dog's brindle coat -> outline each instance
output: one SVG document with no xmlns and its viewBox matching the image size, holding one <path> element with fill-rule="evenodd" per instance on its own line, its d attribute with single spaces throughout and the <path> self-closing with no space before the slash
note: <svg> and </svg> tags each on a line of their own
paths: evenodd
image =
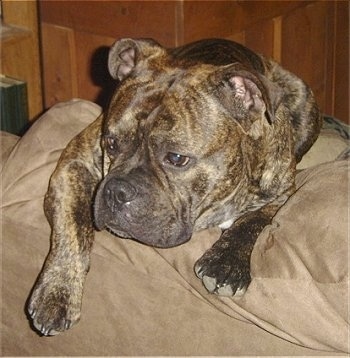
<svg viewBox="0 0 350 358">
<path fill-rule="evenodd" d="M 28 311 L 35 327 L 45 335 L 52 335 L 68 329 L 80 319 L 84 281 L 89 268 L 90 254 L 94 238 L 94 227 L 100 230 L 106 228 L 121 237 L 129 237 L 150 245 L 166 248 L 181 244 L 189 240 L 194 231 L 218 225 L 223 229 L 222 237 L 196 263 L 195 272 L 210 292 L 228 295 L 244 292 L 250 282 L 249 263 L 254 244 L 261 230 L 268 224 L 278 208 L 293 193 L 296 164 L 317 138 L 320 127 L 320 115 L 312 93 L 304 82 L 275 63 L 236 43 L 224 40 L 204 40 L 176 49 L 165 49 L 152 40 L 122 39 L 111 48 L 109 59 L 109 69 L 112 76 L 120 81 L 107 112 L 72 140 L 64 151 L 52 176 L 44 204 L 45 212 L 52 229 L 50 252 L 28 302 Z"/>
</svg>

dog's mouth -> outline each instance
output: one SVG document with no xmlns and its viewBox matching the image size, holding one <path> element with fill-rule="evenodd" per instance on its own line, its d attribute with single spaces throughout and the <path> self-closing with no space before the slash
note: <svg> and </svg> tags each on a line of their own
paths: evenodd
<svg viewBox="0 0 350 358">
<path fill-rule="evenodd" d="M 111 222 L 111 224 L 106 225 L 105 229 L 109 232 L 118 237 L 124 239 L 130 239 L 146 245 L 158 248 L 170 248 L 175 247 L 181 245 L 190 240 L 192 235 L 192 231 L 185 228 L 173 232 L 172 235 L 167 236 L 159 234 L 160 233 L 156 231 L 152 231 L 149 235 L 148 230 L 143 230 L 139 231 L 134 228 L 130 230 L 134 231 L 131 233 L 128 231 L 121 230 L 120 228 L 115 226 Z"/>
<path fill-rule="evenodd" d="M 157 186 L 157 182 L 153 176 L 139 168 L 123 177 L 117 176 L 112 173 L 108 174 L 100 184 L 95 196 L 93 212 L 95 225 L 98 230 L 106 229 L 123 238 L 130 238 L 145 244 L 161 248 L 167 248 L 176 246 L 184 243 L 191 238 L 193 230 L 193 226 L 187 214 L 188 209 L 185 204 L 175 203 L 171 201 L 169 197 L 163 189 Z"/>
<path fill-rule="evenodd" d="M 162 203 L 160 198 L 152 198 L 151 195 L 134 197 L 129 201 L 130 197 L 124 193 L 117 198 L 114 197 L 112 201 L 109 193 L 107 192 L 106 188 L 102 185 L 97 192 L 93 209 L 94 219 L 94 223 L 97 230 L 107 230 L 121 238 L 133 239 L 144 244 L 161 248 L 169 248 L 183 244 L 191 238 L 193 229 L 192 225 L 179 218 L 179 215 L 166 203 Z"/>
</svg>

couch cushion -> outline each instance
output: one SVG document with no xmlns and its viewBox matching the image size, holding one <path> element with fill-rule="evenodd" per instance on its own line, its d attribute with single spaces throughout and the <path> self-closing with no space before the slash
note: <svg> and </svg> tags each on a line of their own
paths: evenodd
<svg viewBox="0 0 350 358">
<path fill-rule="evenodd" d="M 0 134 L 1 138 L 0 143 L 1 147 L 0 156 L 0 170 L 2 169 L 3 163 L 4 163 L 8 160 L 7 159 L 13 148 L 19 139 L 19 137 L 13 134 L 6 132 L 1 131 Z"/>
<path fill-rule="evenodd" d="M 83 304 L 83 317 L 81 322 L 69 332 L 53 338 L 41 338 L 31 331 L 23 310 L 24 304 L 49 248 L 49 227 L 43 214 L 42 203 L 50 175 L 62 150 L 70 139 L 100 114 L 100 108 L 90 102 L 77 100 L 55 106 L 43 116 L 15 146 L 3 168 L 3 192 L 2 211 L 4 239 L 3 244 L 3 355 L 287 355 L 317 355 L 324 351 L 349 352 L 348 332 L 348 290 L 347 175 L 348 167 L 345 161 L 328 163 L 300 172 L 297 179 L 298 189 L 259 237 L 252 256 L 252 282 L 245 296 L 239 299 L 208 294 L 193 272 L 193 264 L 215 241 L 221 233 L 218 229 L 205 230 L 195 234 L 190 242 L 172 249 L 157 249 L 139 244 L 130 240 L 121 240 L 106 232 L 97 233 L 92 256 L 92 265 L 87 281 Z"/>
</svg>

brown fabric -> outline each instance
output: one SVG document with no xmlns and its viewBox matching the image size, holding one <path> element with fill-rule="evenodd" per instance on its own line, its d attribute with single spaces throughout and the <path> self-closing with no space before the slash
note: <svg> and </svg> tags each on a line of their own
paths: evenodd
<svg viewBox="0 0 350 358">
<path fill-rule="evenodd" d="M 326 129 L 322 130 L 320 135 L 315 143 L 305 155 L 302 160 L 297 166 L 298 169 L 304 169 L 320 163 L 328 162 L 333 160 L 341 153 L 349 147 L 349 142 L 338 133 L 335 131 L 333 131 Z"/>
<path fill-rule="evenodd" d="M 15 145 L 19 139 L 19 137 L 13 134 L 5 132 L 1 132 L 0 143 L 1 148 L 0 153 L 0 170 L 2 169 L 2 165 L 6 162 L 8 157 L 10 154 L 12 149 Z"/>
<path fill-rule="evenodd" d="M 165 250 L 151 248 L 131 241 L 117 238 L 106 232 L 97 233 L 92 256 L 92 265 L 87 280 L 83 303 L 82 321 L 68 332 L 52 338 L 40 337 L 31 329 L 24 311 L 25 302 L 49 248 L 49 227 L 42 211 L 42 202 L 49 178 L 62 149 L 72 137 L 100 114 L 100 108 L 89 102 L 76 100 L 56 106 L 46 113 L 16 145 L 3 165 L 2 230 L 2 355 L 172 355 L 317 355 L 349 351 L 348 298 L 348 266 L 347 219 L 348 167 L 346 162 L 327 163 L 298 174 L 298 190 L 276 216 L 272 224 L 260 235 L 252 257 L 252 284 L 243 298 L 227 298 L 208 294 L 193 272 L 193 263 L 219 237 L 219 230 L 213 229 L 196 233 L 190 242 L 179 247 Z"/>
</svg>

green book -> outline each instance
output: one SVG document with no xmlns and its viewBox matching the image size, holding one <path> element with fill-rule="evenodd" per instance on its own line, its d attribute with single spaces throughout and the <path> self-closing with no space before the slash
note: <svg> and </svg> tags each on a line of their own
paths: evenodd
<svg viewBox="0 0 350 358">
<path fill-rule="evenodd" d="M 17 135 L 23 134 L 28 125 L 29 116 L 28 115 L 27 86 L 25 82 L 4 75 L 0 75 L 0 113 L 1 117 L 0 124 L 0 129 Z"/>
</svg>

